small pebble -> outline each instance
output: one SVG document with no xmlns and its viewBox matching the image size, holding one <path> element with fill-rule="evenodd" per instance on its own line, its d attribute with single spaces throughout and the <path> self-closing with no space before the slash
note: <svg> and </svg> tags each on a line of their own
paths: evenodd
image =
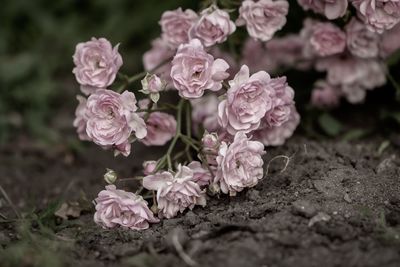
<svg viewBox="0 0 400 267">
<path fill-rule="evenodd" d="M 322 221 L 326 221 L 326 222 L 330 220 L 331 218 L 332 217 L 327 214 L 323 212 L 320 212 L 312 218 L 310 220 L 308 226 L 310 227 L 314 225 L 316 223 Z"/>
<path fill-rule="evenodd" d="M 307 218 L 310 218 L 316 214 L 316 207 L 310 202 L 306 200 L 298 200 L 292 203 L 292 213 L 295 215 L 300 215 Z"/>
</svg>

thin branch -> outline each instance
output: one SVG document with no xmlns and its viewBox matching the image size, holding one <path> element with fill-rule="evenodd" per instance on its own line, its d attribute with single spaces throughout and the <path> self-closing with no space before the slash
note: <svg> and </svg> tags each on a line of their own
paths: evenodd
<svg viewBox="0 0 400 267">
<path fill-rule="evenodd" d="M 179 241 L 177 233 L 172 236 L 172 242 L 179 256 L 187 265 L 192 266 L 197 266 L 197 263 L 184 251 L 183 247 Z"/>
<path fill-rule="evenodd" d="M 17 217 L 21 219 L 22 217 L 21 215 L 14 204 L 13 203 L 6 192 L 0 184 L 0 194 L 1 192 L 4 198 L 9 204 L 16 215 Z"/>
</svg>

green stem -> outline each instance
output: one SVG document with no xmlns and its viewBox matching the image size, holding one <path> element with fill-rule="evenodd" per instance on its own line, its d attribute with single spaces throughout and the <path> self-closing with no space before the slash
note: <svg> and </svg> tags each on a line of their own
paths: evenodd
<svg viewBox="0 0 400 267">
<path fill-rule="evenodd" d="M 394 78 L 391 74 L 389 70 L 390 69 L 386 69 L 386 75 L 394 88 L 396 89 L 396 98 L 399 102 L 400 100 L 400 85 Z"/>
<path fill-rule="evenodd" d="M 168 169 L 172 170 L 172 166 L 171 155 L 179 138 L 181 138 L 181 131 L 182 119 L 182 115 L 183 107 L 185 103 L 185 99 L 181 99 L 178 105 L 177 116 L 177 122 L 176 133 L 173 139 L 170 144 L 165 157 L 166 157 L 168 166 Z"/>
<path fill-rule="evenodd" d="M 125 79 L 125 83 L 116 89 L 116 92 L 121 93 L 127 86 L 140 79 L 146 76 L 147 72 L 151 74 L 161 67 L 173 59 L 170 57 L 149 71 L 144 71 L 129 77 L 125 75 L 121 74 Z"/>
</svg>

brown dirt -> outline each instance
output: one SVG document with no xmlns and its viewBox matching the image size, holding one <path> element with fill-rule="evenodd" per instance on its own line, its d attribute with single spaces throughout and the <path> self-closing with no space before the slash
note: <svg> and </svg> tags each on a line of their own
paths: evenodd
<svg viewBox="0 0 400 267">
<path fill-rule="evenodd" d="M 104 230 L 93 223 L 91 211 L 57 229 L 56 235 L 71 245 L 63 251 L 62 261 L 68 266 L 187 266 L 182 255 L 177 252 L 177 239 L 187 257 L 201 266 L 228 267 L 245 266 L 253 267 L 290 266 L 400 266 L 400 169 L 399 148 L 390 147 L 380 156 L 377 151 L 382 140 L 377 138 L 351 143 L 336 141 L 317 142 L 297 135 L 281 148 L 269 149 L 265 159 L 266 163 L 276 155 L 291 155 L 291 161 L 284 172 L 280 172 L 284 164 L 282 159 L 271 161 L 269 175 L 254 188 L 247 190 L 232 198 L 222 195 L 218 198 L 210 198 L 205 208 L 198 207 L 175 218 L 153 225 L 147 230 L 139 232 L 124 229 Z M 51 201 L 61 196 L 67 200 L 77 199 L 81 190 L 92 200 L 104 185 L 102 178 L 105 167 L 113 168 L 126 177 L 138 171 L 143 160 L 153 158 L 160 154 L 157 150 L 152 157 L 143 146 L 133 151 L 133 157 L 114 159 L 110 152 L 100 151 L 97 147 L 92 146 L 75 156 L 66 152 L 50 153 L 32 149 L 3 150 L 0 155 L 1 184 L 21 211 L 36 207 L 43 208 Z M 13 224 L 0 224 L 0 252 L 16 242 L 20 238 L 15 233 Z M 13 216 L 4 200 L 0 206 L 0 212 Z M 135 184 L 119 184 L 120 188 L 135 190 Z"/>
</svg>

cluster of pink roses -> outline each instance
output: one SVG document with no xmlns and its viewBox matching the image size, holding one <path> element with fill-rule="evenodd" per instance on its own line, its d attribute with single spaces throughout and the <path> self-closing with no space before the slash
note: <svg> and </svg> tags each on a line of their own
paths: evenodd
<svg viewBox="0 0 400 267">
<path fill-rule="evenodd" d="M 141 76 L 141 91 L 143 99 L 137 101 L 135 93 L 124 91 L 126 86 L 119 87 L 117 91 L 110 90 L 122 64 L 122 59 L 118 51 L 118 45 L 113 48 L 108 40 L 101 38 L 78 44 L 73 58 L 75 64 L 74 73 L 82 91 L 87 97 L 79 96 L 74 124 L 81 140 L 90 140 L 105 149 L 113 149 L 116 154 L 130 155 L 131 145 L 136 140 L 147 146 L 163 146 L 169 142 L 167 153 L 158 160 L 144 162 L 142 184 L 145 190 L 144 197 L 121 190 L 112 185 L 100 192 L 96 200 L 95 222 L 106 228 L 122 226 L 138 230 L 144 229 L 164 218 L 168 219 L 196 206 L 205 206 L 209 196 L 220 193 L 234 196 L 246 188 L 254 187 L 264 175 L 263 169 L 265 146 L 279 146 L 290 138 L 301 120 L 295 106 L 293 89 L 288 85 L 286 77 L 272 78 L 269 73 L 278 72 L 283 68 L 294 68 L 302 71 L 312 69 L 326 73 L 326 78 L 316 82 L 312 95 L 312 103 L 316 106 L 329 108 L 338 105 L 342 96 L 352 103 L 358 103 L 364 100 L 367 91 L 382 85 L 386 82 L 385 67 L 381 62 L 400 47 L 400 0 L 297 0 L 302 9 L 324 15 L 327 19 L 305 19 L 303 28 L 298 34 L 292 33 L 286 36 L 274 37 L 275 33 L 284 27 L 289 10 L 289 0 L 244 0 L 238 7 L 239 17 L 233 22 L 228 11 L 213 5 L 197 13 L 192 10 L 179 9 L 164 12 L 159 23 L 161 27 L 161 36 L 152 42 L 152 48 L 143 55 L 143 65 L 148 74 Z M 250 38 L 244 43 L 241 59 L 234 58 L 217 46 L 225 42 L 236 30 L 236 26 L 245 26 Z M 176 90 L 180 98 L 178 105 L 160 103 L 160 93 L 166 89 Z M 120 73 L 124 84 L 135 82 L 135 76 L 129 77 Z M 106 182 L 113 184 L 116 179 L 113 171 L 107 174 Z M 182 141 L 183 150 L 173 155 L 177 141 Z M 143 198 L 154 197 L 151 210 Z M 344 24 L 335 20 L 347 15 Z M 352 17 L 349 10 L 356 10 L 357 15 Z M 176 111 L 176 118 L 169 112 Z M 187 127 L 183 132 L 182 124 Z"/>
<path fill-rule="evenodd" d="M 214 194 L 221 192 L 233 196 L 244 189 L 255 186 L 264 175 L 263 169 L 265 146 L 279 145 L 292 135 L 300 120 L 294 104 L 294 91 L 287 83 L 285 77 L 273 78 L 264 70 L 251 75 L 249 67 L 243 64 L 239 70 L 235 61 L 214 45 L 224 43 L 238 26 L 245 25 L 250 36 L 256 39 L 267 41 L 285 25 L 289 5 L 286 0 L 267 0 L 255 1 L 245 0 L 239 10 L 239 17 L 235 23 L 231 20 L 228 12 L 213 5 L 198 14 L 191 10 L 178 9 L 164 12 L 160 21 L 162 33 L 160 38 L 154 40 L 152 49 L 143 56 L 144 67 L 149 72 L 141 82 L 141 92 L 145 98 L 137 101 L 135 94 L 124 90 L 124 85 L 116 91 L 110 89 L 123 63 L 117 47 L 112 48 L 110 42 L 102 38 L 78 44 L 73 58 L 76 66 L 73 71 L 85 97 L 78 96 L 79 103 L 74 124 L 81 140 L 90 140 L 105 149 L 113 149 L 116 154 L 130 155 L 132 143 L 137 140 L 147 146 L 163 146 L 172 139 L 167 154 L 158 161 L 144 161 L 142 183 L 144 189 L 154 193 L 153 205 L 151 210 L 142 196 L 115 188 L 116 173 L 110 169 L 104 177 L 109 185 L 101 191 L 95 201 L 96 205 L 95 222 L 106 228 L 122 226 L 138 230 L 149 228 L 149 223 L 159 222 L 152 213 L 157 212 L 159 218 L 171 218 L 189 208 L 206 205 L 207 193 Z M 177 118 L 163 111 L 167 106 L 159 103 L 161 92 L 165 89 L 176 89 L 181 99 L 177 107 Z M 187 158 L 186 164 L 177 161 L 182 154 L 171 157 L 178 139 L 186 145 L 185 154 Z M 185 115 L 189 128 L 182 134 L 182 112 L 191 112 Z M 130 83 L 132 79 L 122 74 L 125 83 Z M 191 152 L 196 152 L 197 160 L 192 159 Z M 199 140 L 193 138 L 192 129 Z"/>
<path fill-rule="evenodd" d="M 400 48 L 400 1 L 392 0 L 297 0 L 301 7 L 306 11 L 311 11 L 325 16 L 327 20 L 305 18 L 302 30 L 297 34 L 292 33 L 281 37 L 275 37 L 265 43 L 251 39 L 247 40 L 242 52 L 242 63 L 246 64 L 255 70 L 266 70 L 271 73 L 278 72 L 282 69 L 293 68 L 304 71 L 313 68 L 318 71 L 327 73 L 326 79 L 317 81 L 311 96 L 311 101 L 314 106 L 327 108 L 339 105 L 340 98 L 344 96 L 350 103 L 360 103 L 365 99 L 366 91 L 382 86 L 386 83 L 385 68 L 384 60 Z M 356 16 L 351 16 L 350 3 L 357 12 Z M 342 23 L 336 23 L 338 19 L 343 17 L 346 21 L 344 26 Z"/>
</svg>

